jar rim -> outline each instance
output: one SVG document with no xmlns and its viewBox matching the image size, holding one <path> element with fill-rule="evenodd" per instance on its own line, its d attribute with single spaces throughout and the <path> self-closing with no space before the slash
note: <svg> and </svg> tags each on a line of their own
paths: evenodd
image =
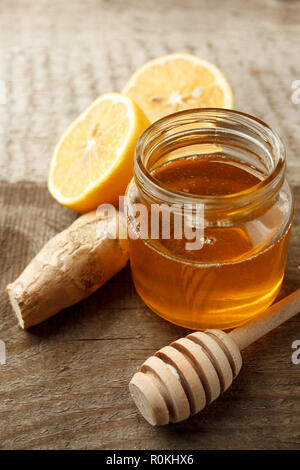
<svg viewBox="0 0 300 470">
<path fill-rule="evenodd" d="M 243 203 L 243 202 L 259 198 L 269 192 L 283 183 L 286 167 L 285 147 L 280 137 L 270 126 L 260 119 L 244 112 L 223 108 L 193 108 L 195 109 L 184 110 L 164 117 L 150 125 L 140 137 L 136 146 L 134 160 L 134 171 L 136 182 L 141 184 L 144 190 L 148 193 L 156 194 L 166 202 L 174 203 L 174 198 L 181 202 L 211 204 L 215 203 L 218 205 Z M 155 179 L 147 168 L 143 156 L 147 142 L 151 135 L 158 136 L 163 130 L 167 130 L 169 125 L 178 121 L 178 125 L 186 123 L 194 117 L 198 117 L 205 121 L 205 117 L 226 117 L 231 119 L 237 123 L 240 122 L 250 129 L 254 129 L 257 133 L 257 138 L 260 132 L 265 138 L 266 143 L 271 144 L 272 152 L 272 156 L 274 156 L 274 165 L 269 174 L 262 181 L 241 191 L 224 195 L 201 195 L 188 193 L 173 189 Z"/>
</svg>

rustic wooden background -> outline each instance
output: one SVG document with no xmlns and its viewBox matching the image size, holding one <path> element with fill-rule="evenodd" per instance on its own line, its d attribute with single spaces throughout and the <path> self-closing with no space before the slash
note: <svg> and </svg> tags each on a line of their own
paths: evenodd
<svg viewBox="0 0 300 470">
<path fill-rule="evenodd" d="M 166 53 L 185 51 L 198 54 L 216 63 L 223 69 L 234 89 L 237 109 L 257 115 L 275 127 L 286 142 L 289 168 L 288 173 L 296 198 L 296 214 L 283 292 L 287 293 L 299 287 L 300 261 L 299 214 L 300 190 L 300 106 L 292 101 L 292 81 L 300 79 L 299 57 L 300 35 L 300 2 L 289 0 L 254 0 L 242 3 L 238 0 L 160 0 L 126 0 L 63 0 L 0 0 L 0 79 L 6 88 L 6 100 L 2 94 L 0 108 L 0 240 L 1 274 L 0 339 L 6 343 L 7 363 L 0 366 L 0 449 L 29 449 L 293 449 L 300 448 L 300 367 L 291 363 L 291 343 L 300 337 L 300 316 L 293 319 L 248 349 L 244 355 L 244 367 L 229 392 L 200 414 L 181 424 L 153 429 L 139 415 L 129 396 L 127 385 L 138 366 L 158 348 L 185 334 L 185 330 L 167 323 L 149 311 L 135 293 L 128 267 L 92 297 L 26 333 L 20 330 L 11 311 L 4 289 L 7 283 L 13 280 L 48 239 L 75 219 L 76 214 L 59 206 L 49 195 L 46 188 L 47 167 L 55 142 L 70 121 L 101 92 L 121 89 L 131 73 L 146 60 Z"/>
</svg>

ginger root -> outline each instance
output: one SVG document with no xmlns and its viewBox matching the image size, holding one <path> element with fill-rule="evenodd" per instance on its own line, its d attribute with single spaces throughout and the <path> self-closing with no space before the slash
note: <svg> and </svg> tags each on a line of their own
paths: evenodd
<svg viewBox="0 0 300 470">
<path fill-rule="evenodd" d="M 78 302 L 93 293 L 125 266 L 128 260 L 128 249 L 127 240 L 118 238 L 120 233 L 126 233 L 126 221 L 123 214 L 116 212 L 113 216 L 105 217 L 97 215 L 95 210 L 79 217 L 70 227 L 50 239 L 15 281 L 7 286 L 7 291 L 14 311 L 22 328 L 26 329 L 43 321 L 65 308 Z M 115 233 L 115 239 L 110 235 Z"/>
</svg>

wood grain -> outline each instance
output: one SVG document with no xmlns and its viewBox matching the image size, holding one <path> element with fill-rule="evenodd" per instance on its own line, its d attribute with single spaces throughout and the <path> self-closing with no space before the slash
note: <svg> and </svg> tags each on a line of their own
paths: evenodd
<svg viewBox="0 0 300 470">
<path fill-rule="evenodd" d="M 73 221 L 78 215 L 61 207 L 51 198 L 46 189 L 46 176 L 50 155 L 56 140 L 69 122 L 101 92 L 120 89 L 135 68 L 149 58 L 179 50 L 196 53 L 218 64 L 225 72 L 233 86 L 237 109 L 257 115 L 278 129 L 286 143 L 289 169 L 288 174 L 293 186 L 296 203 L 296 214 L 282 296 L 299 287 L 300 255 L 300 186 L 299 141 L 300 107 L 291 101 L 291 82 L 300 78 L 299 61 L 299 42 L 300 6 L 298 2 L 274 0 L 248 2 L 241 12 L 239 0 L 170 1 L 157 2 L 78 0 L 71 2 L 2 0 L 0 16 L 0 79 L 6 81 L 7 105 L 0 105 L 0 256 L 1 260 L 0 339 L 6 342 L 7 362 L 0 366 L 0 449 L 13 449 L 300 449 L 300 367 L 291 363 L 292 342 L 300 337 L 300 318 L 296 317 L 244 351 L 244 367 L 231 388 L 220 399 L 186 422 L 157 429 L 151 428 L 138 413 L 129 395 L 128 384 L 133 374 L 145 359 L 158 349 L 189 332 L 162 320 L 146 308 L 135 292 L 128 267 L 90 298 L 27 332 L 19 330 L 3 288 L 13 280 L 48 239 Z"/>
</svg>

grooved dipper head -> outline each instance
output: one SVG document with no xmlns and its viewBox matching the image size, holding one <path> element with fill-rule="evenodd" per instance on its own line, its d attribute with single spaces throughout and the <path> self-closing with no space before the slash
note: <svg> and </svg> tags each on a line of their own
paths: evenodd
<svg viewBox="0 0 300 470">
<path fill-rule="evenodd" d="M 195 414 L 217 398 L 220 394 L 228 388 L 241 369 L 242 360 L 239 348 L 228 334 L 220 330 L 208 330 L 204 332 L 195 332 L 174 342 L 158 351 L 144 362 L 139 371 L 133 377 L 129 385 L 131 395 L 142 415 L 152 425 L 164 425 L 170 422 L 178 422 L 186 419 L 191 415 Z"/>
</svg>

